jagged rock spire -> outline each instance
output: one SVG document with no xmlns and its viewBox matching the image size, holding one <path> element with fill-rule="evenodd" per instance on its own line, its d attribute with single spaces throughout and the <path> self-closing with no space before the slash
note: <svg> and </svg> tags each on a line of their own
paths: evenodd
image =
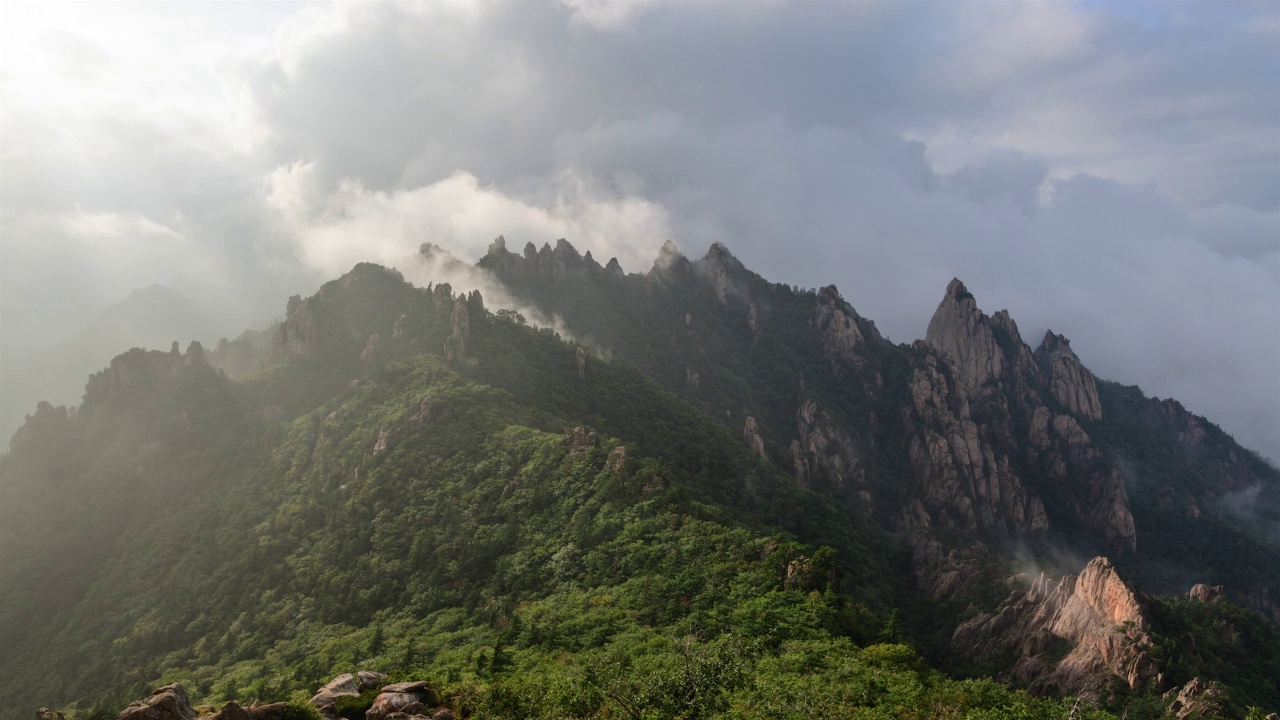
<svg viewBox="0 0 1280 720">
<path fill-rule="evenodd" d="M 953 279 L 948 285 L 944 296 L 930 321 L 925 338 L 927 343 L 948 355 L 959 371 L 961 381 L 971 398 L 980 396 L 982 387 L 1000 377 L 1005 371 L 1005 358 L 992 331 L 990 319 L 978 309 L 975 298 L 959 279 Z"/>
<path fill-rule="evenodd" d="M 1102 408 L 1093 374 L 1085 368 L 1071 348 L 1068 339 L 1049 330 L 1035 353 L 1035 359 L 1043 371 L 1045 384 L 1055 398 L 1073 413 L 1095 420 L 1102 418 Z"/>
<path fill-rule="evenodd" d="M 667 271 L 671 269 L 682 262 L 687 262 L 687 260 L 676 245 L 671 240 L 667 240 L 661 247 L 650 272 L 650 275 Z"/>
</svg>

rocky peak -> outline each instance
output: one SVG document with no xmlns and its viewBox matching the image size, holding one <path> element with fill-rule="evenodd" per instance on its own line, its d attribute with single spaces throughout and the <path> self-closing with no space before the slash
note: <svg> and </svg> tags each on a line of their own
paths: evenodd
<svg viewBox="0 0 1280 720">
<path fill-rule="evenodd" d="M 1083 600 L 1101 617 L 1116 626 L 1130 623 L 1139 628 L 1145 629 L 1147 625 L 1144 607 L 1131 587 L 1122 579 L 1109 559 L 1104 557 L 1097 557 L 1090 561 L 1078 576 L 1075 588 L 1075 595 Z"/>
<path fill-rule="evenodd" d="M 1006 359 L 993 333 L 991 320 L 978 309 L 975 298 L 960 280 L 952 279 L 928 326 L 925 339 L 928 344 L 948 355 L 959 371 L 960 378 L 970 397 L 975 399 L 989 393 L 985 386 L 995 383 L 1005 372 Z"/>
<path fill-rule="evenodd" d="M 859 367 L 861 360 L 858 350 L 866 341 L 858 326 L 856 312 L 841 296 L 834 284 L 821 289 L 818 294 L 813 322 L 814 326 L 821 336 L 824 354 Z"/>
<path fill-rule="evenodd" d="M 731 300 L 745 300 L 748 294 L 736 276 L 746 268 L 721 244 L 713 243 L 705 256 L 694 264 L 694 268 L 709 282 L 721 304 L 727 304 Z"/>
<path fill-rule="evenodd" d="M 1049 330 L 1033 356 L 1044 373 L 1045 383 L 1052 394 L 1062 405 L 1075 414 L 1095 420 L 1100 419 L 1103 413 L 1093 374 L 1085 368 L 1071 348 L 1068 339 Z"/>
<path fill-rule="evenodd" d="M 690 263 L 671 240 L 667 240 L 661 247 L 649 273 L 650 278 L 659 275 L 689 264 Z"/>
<path fill-rule="evenodd" d="M 500 279 L 506 281 L 533 277 L 556 281 L 579 275 L 599 272 L 601 268 L 588 253 L 584 256 L 564 237 L 557 240 L 554 248 L 548 243 L 544 243 L 540 249 L 530 242 L 524 246 L 523 255 L 516 255 L 508 250 L 504 236 L 499 236 L 489 246 L 485 255 L 478 263 L 480 267 L 492 272 Z"/>
<path fill-rule="evenodd" d="M 10 439 L 10 449 L 17 448 L 32 438 L 39 436 L 51 436 L 66 426 L 73 411 L 69 411 L 66 406 L 55 406 L 44 400 L 38 402 L 35 414 L 26 414 L 24 423 L 14 434 Z"/>
<path fill-rule="evenodd" d="M 203 347 L 199 341 L 194 340 L 189 344 L 185 359 L 187 363 L 194 366 L 203 367 L 208 365 Z"/>
<path fill-rule="evenodd" d="M 193 342 L 193 356 L 199 356 L 200 363 L 191 362 L 188 356 L 174 356 L 171 352 L 151 351 L 134 348 L 113 358 L 109 366 L 101 371 L 90 376 L 85 388 L 85 405 L 91 404 L 119 394 L 134 386 L 151 384 L 162 378 L 174 376 L 184 364 L 203 365 L 203 352 L 198 343 Z"/>
<path fill-rule="evenodd" d="M 419 257 L 426 261 L 439 264 L 447 268 L 464 265 L 459 259 L 446 249 L 433 243 L 422 243 L 419 248 Z M 505 241 L 500 235 L 489 248 L 492 253 L 496 247 L 505 253 Z"/>
<path fill-rule="evenodd" d="M 1027 592 L 1016 592 L 994 613 L 982 614 L 958 626 L 951 643 L 958 650 L 979 657 L 1011 651 L 1019 657 L 1011 673 L 1033 690 L 1054 688 L 1067 693 L 1100 693 L 1118 676 L 1131 688 L 1136 688 L 1159 673 L 1148 652 L 1152 645 L 1144 606 L 1136 592 L 1120 577 L 1109 560 L 1100 556 L 1090 561 L 1079 575 L 1064 575 L 1055 586 L 1042 575 Z M 1060 652 L 1064 645 L 1070 648 L 1064 656 Z"/>
</svg>

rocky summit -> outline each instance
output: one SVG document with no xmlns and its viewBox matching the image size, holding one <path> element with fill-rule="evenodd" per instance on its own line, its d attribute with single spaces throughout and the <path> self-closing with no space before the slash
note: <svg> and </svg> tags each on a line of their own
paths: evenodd
<svg viewBox="0 0 1280 720">
<path fill-rule="evenodd" d="M 1201 416 L 1088 370 L 1088 351 L 1047 328 L 1037 348 L 1026 344 L 1010 310 L 989 314 L 959 278 L 948 283 L 920 341 L 893 343 L 834 285 L 811 290 L 769 282 L 718 243 L 693 260 L 668 241 L 643 274 L 599 262 L 564 239 L 512 252 L 500 236 L 473 267 L 426 243 L 408 282 L 400 272 L 366 263 L 283 306 L 284 320 L 266 335 L 202 346 L 127 350 L 88 380 L 80 406 L 36 405 L 0 463 L 0 718 L 134 718 L 434 718 L 1253 717 L 1280 707 L 1280 547 L 1280 472 Z"/>
</svg>

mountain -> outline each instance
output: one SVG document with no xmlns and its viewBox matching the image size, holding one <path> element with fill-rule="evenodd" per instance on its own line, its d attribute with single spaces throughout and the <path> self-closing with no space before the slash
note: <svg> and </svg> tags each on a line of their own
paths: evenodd
<svg viewBox="0 0 1280 720">
<path fill-rule="evenodd" d="M 123 300 L 107 309 L 75 333 L 46 347 L 26 347 L 6 358 L 0 397 L 3 410 L 0 414 L 0 433 L 7 439 L 22 424 L 24 415 L 32 411 L 40 400 L 61 404 L 77 402 L 83 392 L 85 378 L 102 367 L 121 350 L 133 347 L 165 348 L 176 339 L 188 342 L 193 339 L 215 339 L 230 330 L 211 312 L 174 289 L 156 284 L 132 292 Z"/>
<path fill-rule="evenodd" d="M 363 668 L 430 683 L 458 714 L 480 717 L 1032 717 L 1089 716 L 1071 695 L 1131 717 L 1280 706 L 1280 635 L 1274 626 L 1280 567 L 1273 526 L 1280 475 L 1205 419 L 1092 375 L 1064 338 L 1050 333 L 1032 350 L 1007 311 L 988 316 L 959 280 L 948 285 L 923 342 L 892 344 L 831 287 L 808 291 L 767 282 L 718 245 L 696 261 L 665 245 L 649 272 L 629 275 L 562 242 L 513 254 L 498 239 L 474 271 L 525 312 L 487 309 L 480 292 L 457 293 L 445 282 L 415 288 L 394 271 L 362 264 L 308 298 L 294 297 L 274 334 L 213 350 L 128 351 L 90 379 L 78 409 L 40 405 L 0 460 L 0 638 L 0 718 L 71 702 L 82 717 L 112 717 L 129 700 L 177 680 L 199 701 L 303 701 L 334 675 Z M 424 246 L 423 264 L 443 268 L 438 247 Z M 531 326 L 529 318 L 554 318 L 561 331 Z M 984 675 L 1030 689 L 1042 698 L 1007 689 Z"/>
<path fill-rule="evenodd" d="M 1170 400 L 1147 399 L 1138 389 L 1096 379 L 1061 336 L 1049 331 L 1035 350 L 1025 343 L 1008 310 L 986 315 L 959 279 L 950 282 L 922 340 L 908 346 L 892 344 L 843 300 L 835 286 L 805 292 L 765 281 L 715 244 L 703 259 L 690 262 L 669 244 L 646 275 L 623 275 L 614 261 L 604 268 L 563 241 L 515 254 L 496 241 L 478 264 L 494 273 L 516 297 L 563 319 L 566 328 L 605 355 L 626 356 L 669 391 L 682 395 L 734 430 L 750 424 L 772 462 L 791 471 L 798 485 L 815 488 L 871 513 L 885 529 L 913 538 L 917 579 L 937 600 L 949 597 L 966 574 L 956 560 L 939 558 L 936 543 L 1024 556 L 1052 567 L 1054 556 L 1109 554 L 1125 574 L 1156 593 L 1182 594 L 1199 581 L 1225 585 L 1234 599 L 1280 622 L 1280 569 L 1275 518 L 1280 516 L 1280 473 L 1211 423 Z M 1250 512 L 1241 513 L 1242 497 L 1249 497 Z"/>
</svg>

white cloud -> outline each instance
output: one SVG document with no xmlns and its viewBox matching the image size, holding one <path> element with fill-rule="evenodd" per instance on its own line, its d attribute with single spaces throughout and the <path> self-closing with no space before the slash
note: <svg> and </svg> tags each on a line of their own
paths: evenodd
<svg viewBox="0 0 1280 720">
<path fill-rule="evenodd" d="M 1274 72 L 1280 12 L 1270 5 L 1059 3 L 619 3 L 579 0 L 566 3 L 353 3 L 224 10 L 217 6 L 39 7 L 24 15 L 4 6 L 0 97 L 5 325 L 15 317 L 68 318 L 50 311 L 71 298 L 91 303 L 117 286 L 190 278 L 192 267 L 214 267 L 200 276 L 271 304 L 367 259 L 398 264 L 422 242 L 436 242 L 471 260 L 499 233 L 514 247 L 565 237 L 603 262 L 613 254 L 630 270 L 644 270 L 667 236 L 693 253 L 718 240 L 771 279 L 811 286 L 836 282 L 857 307 L 899 341 L 918 337 L 950 276 L 963 277 L 987 310 L 1008 306 L 1031 340 L 1048 325 L 1061 332 L 1100 374 L 1182 399 L 1252 445 L 1280 456 L 1280 386 L 1265 360 L 1279 355 L 1280 81 Z"/>
<path fill-rule="evenodd" d="M 503 234 L 517 249 L 526 242 L 538 244 L 570 237 L 580 252 L 592 251 L 604 263 L 615 249 L 627 252 L 623 260 L 635 267 L 671 237 L 663 208 L 636 196 L 607 196 L 588 178 L 567 170 L 555 178 L 555 193 L 546 204 L 533 204 L 508 196 L 491 186 L 483 186 L 474 175 L 462 171 L 436 183 L 406 190 L 372 191 L 356 180 L 343 180 L 335 192 L 326 195 L 317 183 L 314 164 L 294 164 L 276 169 L 268 178 L 269 204 L 278 211 L 295 239 L 304 262 L 330 277 L 344 272 L 357 262 L 372 261 L 398 267 L 424 243 L 435 243 L 473 260 L 483 256 L 491 239 Z"/>
<path fill-rule="evenodd" d="M 558 0 L 559 4 L 569 9 L 574 23 L 600 29 L 611 29 L 624 25 L 642 12 L 648 7 L 654 4 L 654 0 Z"/>
</svg>

